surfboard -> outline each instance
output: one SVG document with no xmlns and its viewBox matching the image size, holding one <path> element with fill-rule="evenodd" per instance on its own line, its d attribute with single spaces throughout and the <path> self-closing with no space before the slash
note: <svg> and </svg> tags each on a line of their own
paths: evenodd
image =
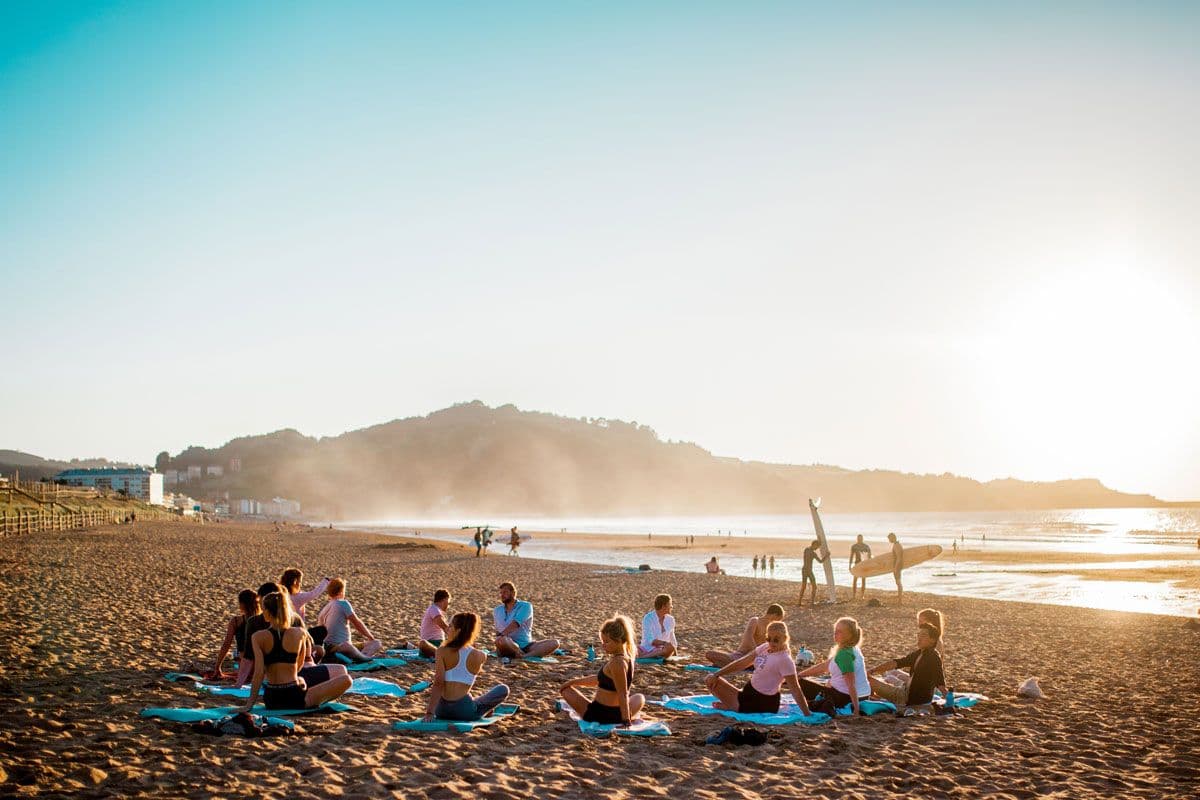
<svg viewBox="0 0 1200 800">
<path fill-rule="evenodd" d="M 893 573 L 894 566 L 892 552 L 887 553 L 862 561 L 851 568 L 851 574 L 857 578 L 863 578 Z M 934 558 L 941 554 L 943 548 L 937 545 L 903 547 L 903 563 L 901 569 L 906 569 Z"/>
<path fill-rule="evenodd" d="M 824 554 L 824 569 L 827 587 L 827 602 L 836 604 L 836 587 L 834 581 L 832 562 L 822 522 L 819 515 L 818 509 L 821 502 L 821 497 L 814 500 L 810 498 L 809 504 L 814 526 L 820 549 Z"/>
</svg>

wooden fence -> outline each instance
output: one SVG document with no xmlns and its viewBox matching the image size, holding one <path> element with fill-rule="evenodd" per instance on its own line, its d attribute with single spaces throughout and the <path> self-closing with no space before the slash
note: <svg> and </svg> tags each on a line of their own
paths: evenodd
<svg viewBox="0 0 1200 800">
<path fill-rule="evenodd" d="M 124 522 L 130 514 L 129 510 L 111 509 L 81 510 L 72 512 L 52 511 L 45 508 L 28 510 L 0 511 L 0 536 L 28 534 L 43 531 L 61 531 L 81 529 Z M 135 512 L 139 521 L 158 520 L 182 520 L 181 516 L 170 512 L 144 510 L 140 509 Z"/>
</svg>

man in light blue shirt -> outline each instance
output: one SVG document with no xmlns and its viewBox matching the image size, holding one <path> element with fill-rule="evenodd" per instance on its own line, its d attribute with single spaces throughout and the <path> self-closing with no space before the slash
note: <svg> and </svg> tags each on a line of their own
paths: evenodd
<svg viewBox="0 0 1200 800">
<path fill-rule="evenodd" d="M 500 657 L 521 658 L 528 656 L 542 657 L 552 654 L 558 647 L 558 641 L 554 639 L 534 641 L 532 632 L 533 610 L 531 603 L 517 600 L 514 584 L 506 581 L 499 586 L 501 604 L 494 609 L 494 619 L 496 631 L 495 647 Z"/>
</svg>

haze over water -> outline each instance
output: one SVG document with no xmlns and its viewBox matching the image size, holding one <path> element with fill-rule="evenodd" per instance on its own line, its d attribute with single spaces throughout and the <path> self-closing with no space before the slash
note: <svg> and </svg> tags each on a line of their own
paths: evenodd
<svg viewBox="0 0 1200 800">
<path fill-rule="evenodd" d="M 821 514 L 831 547 L 847 543 L 861 533 L 876 555 L 886 552 L 886 534 L 894 530 L 906 546 L 937 544 L 945 549 L 939 558 L 904 570 L 906 590 L 971 597 L 1189 616 L 1200 606 L 1200 591 L 1175 586 L 1173 581 L 1092 579 L 1054 571 L 1123 570 L 1168 566 L 1200 568 L 1200 509 L 1103 509 L 1021 511 Z M 722 544 L 745 536 L 806 542 L 814 536 L 811 516 L 805 514 L 736 517 L 494 518 L 463 520 L 397 520 L 348 523 L 354 527 L 400 533 L 420 528 L 425 536 L 466 544 L 470 533 L 430 533 L 428 529 L 490 522 L 498 536 L 514 524 L 535 536 L 521 546 L 521 556 L 587 562 L 623 567 L 647 563 L 655 568 L 698 572 L 710 555 L 717 555 L 728 574 L 751 576 L 751 556 L 722 556 Z M 537 531 L 604 534 L 630 536 L 630 544 L 643 543 L 645 548 L 612 550 L 597 546 L 563 547 L 538 539 Z M 774 578 L 799 581 L 801 559 L 777 557 Z M 832 560 L 836 584 L 850 586 L 847 558 L 834 556 Z M 1081 563 L 1066 554 L 1102 554 L 1129 558 L 1095 563 Z M 661 547 L 690 534 L 697 537 L 694 548 L 667 551 Z M 895 588 L 889 575 L 870 579 L 874 590 Z M 1044 553 L 1035 563 L 1017 556 L 1022 553 Z M 501 538 L 493 543 L 493 555 L 505 552 Z M 958 539 L 961 553 L 955 558 L 950 545 Z M 1011 562 L 995 556 L 1012 553 Z"/>
</svg>

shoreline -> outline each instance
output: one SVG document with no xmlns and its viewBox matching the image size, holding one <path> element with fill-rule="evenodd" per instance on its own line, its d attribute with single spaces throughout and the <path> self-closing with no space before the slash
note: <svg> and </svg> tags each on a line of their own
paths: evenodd
<svg viewBox="0 0 1200 800">
<path fill-rule="evenodd" d="M 763 798 L 1006 795 L 1187 796 L 1200 779 L 1200 732 L 1188 704 L 1146 682 L 1140 670 L 1113 670 L 1113 653 L 1136 653 L 1147 663 L 1193 663 L 1200 658 L 1200 636 L 1172 617 L 908 593 L 898 609 L 883 589 L 867 594 L 885 601 L 798 608 L 790 581 L 668 572 L 613 574 L 592 564 L 518 558 L 478 558 L 462 545 L 393 537 L 358 530 L 141 524 L 0 539 L 0 564 L 6 579 L 0 646 L 8 667 L 0 684 L 8 707 L 0 719 L 0 794 L 24 797 L 49 795 L 155 797 L 365 798 L 379 796 L 468 800 L 536 793 L 543 800 L 596 796 L 678 796 L 756 800 Z M 478 689 L 504 681 L 523 710 L 513 719 L 469 734 L 416 736 L 391 731 L 391 722 L 419 717 L 426 697 L 347 698 L 357 713 L 297 718 L 297 736 L 262 740 L 202 736 L 181 725 L 138 718 L 146 706 L 215 706 L 223 703 L 162 677 L 165 671 L 204 665 L 216 651 L 237 590 L 277 576 L 286 567 L 300 567 L 306 588 L 325 573 L 348 579 L 348 597 L 366 624 L 388 645 L 414 635 L 434 587 L 452 590 L 451 610 L 484 613 L 487 635 L 498 582 L 511 579 L 536 608 L 535 635 L 559 637 L 571 652 L 553 665 L 487 663 Z M 674 734 L 660 739 L 587 739 L 554 705 L 561 683 L 596 670 L 581 655 L 603 619 L 618 610 L 637 620 L 664 590 L 673 596 L 683 652 L 695 659 L 708 649 L 733 647 L 747 616 L 782 601 L 793 644 L 824 652 L 834 620 L 849 613 L 865 629 L 864 653 L 871 664 L 911 650 L 915 612 L 930 603 L 947 613 L 946 670 L 956 690 L 983 692 L 992 700 L 954 718 L 851 718 L 819 726 L 770 728 L 780 738 L 752 750 L 697 745 L 730 721 L 651 707 L 646 715 L 667 722 Z M 701 677 L 673 666 L 638 667 L 635 687 L 651 698 L 705 693 Z M 407 684 L 429 678 L 427 665 L 414 664 L 372 676 Z M 1013 696 L 1018 683 L 1037 675 L 1049 699 L 1029 702 Z"/>
</svg>

